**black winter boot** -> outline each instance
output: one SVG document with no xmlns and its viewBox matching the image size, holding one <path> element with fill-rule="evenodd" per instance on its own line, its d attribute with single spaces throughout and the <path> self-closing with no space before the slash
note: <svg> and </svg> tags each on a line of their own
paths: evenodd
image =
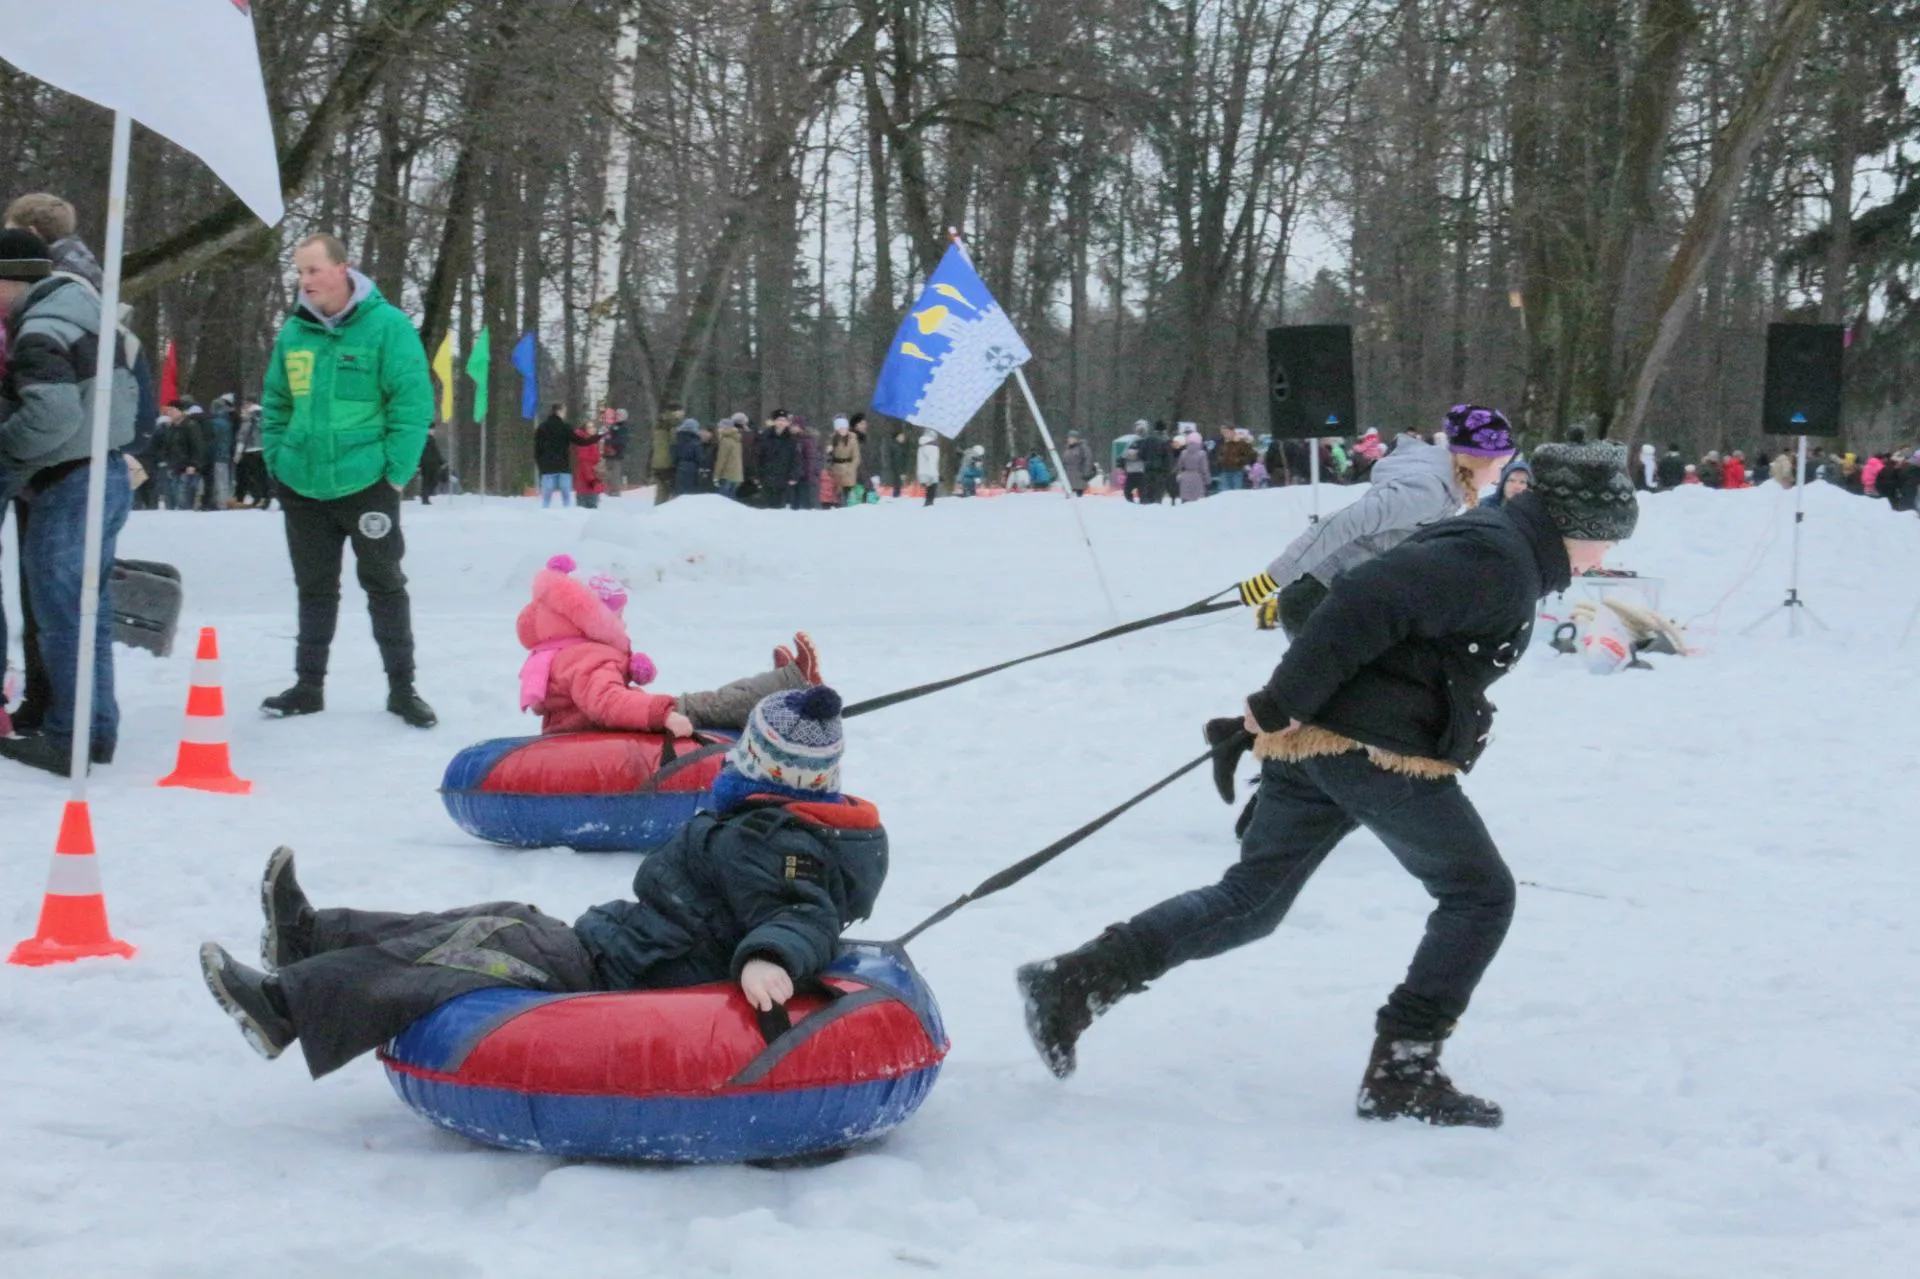
<svg viewBox="0 0 1920 1279">
<path fill-rule="evenodd" d="M 281 845 L 270 857 L 263 876 L 261 894 L 265 922 L 261 942 L 261 957 L 266 970 L 273 971 L 306 958 L 313 953 L 313 931 L 316 913 L 296 880 L 293 849 Z"/>
<path fill-rule="evenodd" d="M 61 777 L 70 777 L 71 749 L 71 738 L 59 738 L 44 732 L 36 732 L 23 736 L 0 738 L 0 757 Z"/>
<path fill-rule="evenodd" d="M 220 1006 L 238 1023 L 247 1042 L 267 1060 L 275 1059 L 298 1038 L 276 978 L 239 964 L 218 943 L 206 942 L 200 949 L 200 963 L 206 985 Z"/>
<path fill-rule="evenodd" d="M 261 705 L 262 712 L 269 717 L 283 718 L 318 713 L 324 710 L 323 685 L 302 680 L 280 694 L 266 698 Z"/>
<path fill-rule="evenodd" d="M 1207 721 L 1203 731 L 1206 741 L 1213 751 L 1212 766 L 1213 781 L 1224 802 L 1231 805 L 1235 798 L 1235 772 L 1245 754 L 1253 748 L 1254 740 L 1241 719 L 1218 718 Z"/>
<path fill-rule="evenodd" d="M 395 680 L 390 682 L 390 692 L 386 709 L 414 728 L 433 728 L 437 723 L 437 717 L 434 711 L 416 692 L 410 680 Z"/>
<path fill-rule="evenodd" d="M 1442 1041 L 1415 1041 L 1381 1036 L 1376 1039 L 1357 1099 L 1356 1112 L 1364 1119 L 1387 1120 L 1405 1116 L 1434 1126 L 1500 1127 L 1504 1117 L 1499 1105 L 1459 1091 L 1438 1066 Z"/>
<path fill-rule="evenodd" d="M 1092 1022 L 1125 995 L 1145 990 L 1145 984 L 1131 976 L 1127 943 L 1116 925 L 1071 953 L 1019 967 L 1016 978 L 1024 1000 L 1026 1026 L 1045 1064 L 1059 1079 L 1069 1077 L 1077 1066 L 1075 1051 L 1078 1038 L 1091 1026 Z"/>
</svg>

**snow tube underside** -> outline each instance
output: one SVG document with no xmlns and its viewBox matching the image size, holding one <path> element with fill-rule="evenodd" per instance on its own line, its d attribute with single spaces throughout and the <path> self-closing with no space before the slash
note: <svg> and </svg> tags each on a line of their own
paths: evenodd
<svg viewBox="0 0 1920 1279">
<path fill-rule="evenodd" d="M 413 1024 L 380 1054 L 396 1093 L 412 1108 L 440 1126 L 489 1145 L 565 1156 L 679 1162 L 733 1162 L 792 1158 L 831 1152 L 880 1136 L 911 1116 L 932 1089 L 949 1044 L 933 996 L 902 950 L 878 943 L 848 943 L 823 977 L 841 997 L 797 996 L 790 1006 L 793 1028 L 768 1042 L 736 985 L 725 983 L 679 990 L 553 995 L 511 988 L 487 989 L 452 1000 Z"/>
<path fill-rule="evenodd" d="M 691 763 L 660 764 L 666 739 L 655 733 L 585 732 L 489 740 L 459 751 L 446 770 L 441 791 L 449 815 L 466 832 L 487 841 L 514 847 L 570 846 L 581 851 L 649 851 L 658 847 L 691 818 L 706 797 L 725 760 L 720 752 Z M 680 759 L 701 748 L 698 744 L 678 743 Z"/>
</svg>

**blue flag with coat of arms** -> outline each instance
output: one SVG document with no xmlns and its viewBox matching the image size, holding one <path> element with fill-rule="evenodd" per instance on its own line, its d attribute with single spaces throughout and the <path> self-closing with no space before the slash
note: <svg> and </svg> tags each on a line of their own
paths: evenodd
<svg viewBox="0 0 1920 1279">
<path fill-rule="evenodd" d="M 951 245 L 894 337 L 875 386 L 872 408 L 949 437 L 955 436 L 1015 369 L 1032 359 L 1030 351 L 957 244 Z"/>
</svg>

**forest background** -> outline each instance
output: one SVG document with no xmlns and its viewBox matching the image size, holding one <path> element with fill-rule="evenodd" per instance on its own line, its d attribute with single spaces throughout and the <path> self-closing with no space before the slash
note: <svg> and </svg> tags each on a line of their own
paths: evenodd
<svg viewBox="0 0 1920 1279">
<path fill-rule="evenodd" d="M 526 331 L 540 336 L 542 399 L 579 413 L 613 402 L 642 422 L 676 400 L 702 419 L 783 406 L 823 421 L 863 406 L 891 334 L 954 226 L 1036 354 L 1030 376 L 1052 423 L 1106 441 L 1143 417 L 1265 428 L 1265 328 L 1282 322 L 1354 325 L 1362 426 L 1431 428 L 1448 404 L 1469 399 L 1508 407 L 1531 444 L 1579 426 L 1616 439 L 1706 448 L 1757 447 L 1765 326 L 1780 319 L 1849 326 L 1847 449 L 1920 443 L 1920 1 L 1900 0 L 430 0 L 256 0 L 252 7 L 279 140 L 288 221 L 262 229 L 191 156 L 137 129 L 129 209 L 128 295 L 149 348 L 175 343 L 184 390 L 255 396 L 274 334 L 293 299 L 288 242 L 313 230 L 342 234 L 360 266 L 416 319 L 430 351 L 451 331 L 461 367 L 481 330 L 491 333 L 489 490 L 519 487 L 531 471 L 531 432 L 507 350 Z M 106 114 L 0 65 L 0 157 L 12 189 L 66 195 L 99 246 L 110 131 Z M 1025 408 L 1003 393 L 968 431 L 998 459 L 1034 443 Z M 474 386 L 461 376 L 447 448 L 473 488 L 479 453 Z M 193 66 L 154 67 L 184 96 L 196 93 Z"/>
</svg>

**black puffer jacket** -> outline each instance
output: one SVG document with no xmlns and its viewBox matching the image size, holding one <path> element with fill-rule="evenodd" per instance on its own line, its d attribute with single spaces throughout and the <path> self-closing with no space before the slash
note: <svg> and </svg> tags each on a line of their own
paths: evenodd
<svg viewBox="0 0 1920 1279">
<path fill-rule="evenodd" d="M 1540 599 L 1570 584 L 1570 568 L 1563 543 L 1536 494 L 1524 493 L 1498 508 L 1481 509 L 1429 526 L 1395 548 L 1339 577 L 1289 649 L 1265 688 L 1248 699 L 1257 723 L 1272 732 L 1297 719 L 1381 749 L 1470 768 L 1485 748 L 1494 710 L 1485 692 L 1525 652 Z"/>
<path fill-rule="evenodd" d="M 573 429 L 557 414 L 552 414 L 536 427 L 534 443 L 536 469 L 539 474 L 572 474 Z"/>
<path fill-rule="evenodd" d="M 665 989 L 736 979 L 746 962 L 757 955 L 775 960 L 796 979 L 816 974 L 833 959 L 842 929 L 870 914 L 888 871 L 888 840 L 875 807 L 851 797 L 839 803 L 750 802 L 723 815 L 700 814 L 642 863 L 634 879 L 634 901 L 609 902 L 588 910 L 574 925 L 605 989 Z"/>
</svg>

